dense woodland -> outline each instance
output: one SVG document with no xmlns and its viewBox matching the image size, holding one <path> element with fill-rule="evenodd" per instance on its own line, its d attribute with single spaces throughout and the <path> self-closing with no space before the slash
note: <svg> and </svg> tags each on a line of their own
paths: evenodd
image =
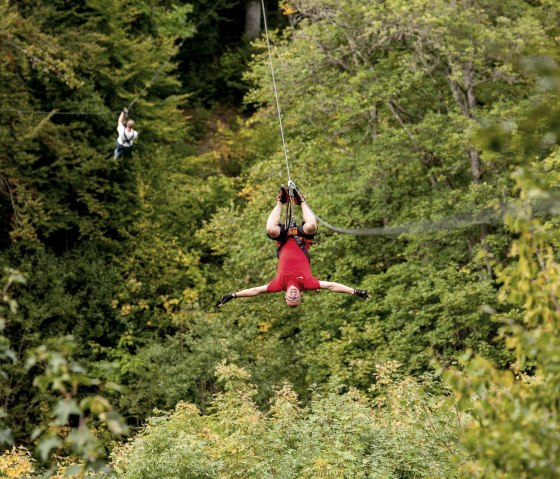
<svg viewBox="0 0 560 479">
<path fill-rule="evenodd" d="M 560 281 L 558 216 L 560 201 L 560 3 L 551 0 L 266 0 L 265 4 L 291 173 L 315 212 L 331 224 L 347 228 L 376 228 L 376 235 L 343 235 L 321 226 L 311 253 L 314 276 L 370 291 L 371 301 L 325 292 L 306 292 L 300 308 L 286 308 L 281 294 L 236 299 L 218 310 L 214 307 L 222 294 L 267 283 L 276 271 L 276 249 L 263 228 L 280 184 L 287 181 L 259 0 L 36 0 L 0 1 L 0 307 L 0 477 L 239 478 L 556 478 L 560 476 Z M 118 114 L 128 105 L 140 136 L 131 156 L 113 159 Z"/>
</svg>

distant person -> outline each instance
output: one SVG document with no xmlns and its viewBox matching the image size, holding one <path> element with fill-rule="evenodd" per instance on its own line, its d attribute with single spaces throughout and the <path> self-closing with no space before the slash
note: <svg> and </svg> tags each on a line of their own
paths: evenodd
<svg viewBox="0 0 560 479">
<path fill-rule="evenodd" d="M 290 200 L 288 191 L 283 185 L 277 197 L 277 203 L 267 220 L 266 229 L 267 236 L 278 243 L 278 266 L 275 278 L 266 285 L 254 287 L 225 295 L 221 299 L 217 306 L 219 308 L 234 298 L 255 296 L 263 293 L 285 291 L 285 302 L 288 307 L 297 307 L 301 303 L 303 291 L 308 290 L 327 289 L 333 292 L 340 293 L 352 294 L 368 300 L 369 296 L 367 290 L 357 290 L 336 282 L 321 281 L 312 275 L 308 250 L 314 238 L 317 228 L 316 218 L 306 203 L 302 194 L 294 187 L 294 202 L 302 207 L 303 221 L 298 227 L 294 222 L 288 229 L 280 222 L 283 204 Z"/>
<path fill-rule="evenodd" d="M 118 136 L 114 153 L 115 160 L 124 155 L 128 155 L 132 150 L 133 145 L 138 136 L 137 131 L 133 129 L 135 122 L 128 118 L 128 112 L 127 108 L 124 108 L 119 117 L 117 126 Z"/>
</svg>

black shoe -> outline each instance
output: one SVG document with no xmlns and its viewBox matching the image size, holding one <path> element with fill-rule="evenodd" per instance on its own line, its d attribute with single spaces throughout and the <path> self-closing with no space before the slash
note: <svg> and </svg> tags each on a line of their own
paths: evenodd
<svg viewBox="0 0 560 479">
<path fill-rule="evenodd" d="M 305 198 L 299 190 L 294 185 L 292 188 L 292 194 L 293 194 L 292 198 L 293 202 L 297 205 L 301 205 L 305 200 Z"/>
<path fill-rule="evenodd" d="M 280 189 L 276 198 L 276 200 L 282 203 L 282 204 L 286 204 L 288 200 L 289 196 L 288 189 L 283 185 L 281 185 Z"/>
<path fill-rule="evenodd" d="M 367 301 L 370 299 L 370 296 L 368 291 L 366 290 L 360 290 L 354 289 L 353 292 L 353 294 Z"/>
</svg>

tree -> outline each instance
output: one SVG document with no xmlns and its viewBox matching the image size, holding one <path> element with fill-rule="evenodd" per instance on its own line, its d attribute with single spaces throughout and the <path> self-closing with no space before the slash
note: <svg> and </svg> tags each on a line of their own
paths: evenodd
<svg viewBox="0 0 560 479">
<path fill-rule="evenodd" d="M 110 1 L 101 3 L 77 2 L 69 9 L 61 2 L 1 4 L 3 23 L 0 46 L 9 66 L 0 72 L 2 107 L 11 110 L 2 118 L 2 152 L 1 241 L 5 246 L 0 257 L 1 264 L 15 266 L 30 277 L 26 287 L 17 292 L 22 315 L 7 325 L 6 333 L 22 354 L 60 336 L 76 333 L 78 360 L 99 361 L 110 359 L 107 349 L 118 346 L 136 324 L 112 307 L 113 299 L 127 294 L 131 283 L 117 284 L 118 278 L 134 279 L 137 258 L 143 261 L 152 252 L 176 266 L 190 260 L 194 267 L 180 274 L 179 285 L 163 277 L 153 288 L 161 294 L 185 290 L 199 274 L 195 261 L 175 239 L 178 232 L 160 233 L 150 201 L 165 209 L 159 198 L 146 193 L 156 187 L 163 193 L 175 166 L 181 163 L 185 151 L 177 140 L 187 128 L 179 105 L 184 101 L 171 59 L 177 51 L 177 40 L 192 33 L 186 18 L 191 6 L 174 4 L 158 5 L 149 1 L 128 1 L 126 15 L 122 15 L 123 2 Z M 40 396 L 31 386 L 32 377 L 20 362 L 11 366 L 5 400 L 10 409 L 15 439 L 26 441 L 34 427 L 30 419 L 39 416 Z M 136 97 L 131 113 L 138 122 L 142 140 L 133 159 L 120 163 L 112 159 L 116 121 L 121 108 L 132 101 Z M 154 310 L 163 310 L 156 295 Z M 30 116 L 30 109 L 49 113 Z M 93 368 L 102 377 L 105 370 Z"/>
<path fill-rule="evenodd" d="M 520 190 L 519 200 L 508 216 L 507 223 L 516 236 L 510 247 L 511 263 L 498 272 L 502 284 L 500 300 L 515 305 L 511 314 L 499 317 L 507 347 L 515 351 L 516 360 L 509 371 L 502 371 L 482 356 L 469 357 L 464 360 L 464 374 L 454 370 L 447 375 L 447 381 L 453 386 L 460 409 L 471 411 L 474 420 L 466 432 L 463 443 L 473 457 L 463 468 L 463 477 L 501 477 L 505 478 L 530 477 L 554 478 L 558 472 L 557 438 L 560 427 L 557 394 L 560 381 L 560 346 L 558 338 L 560 323 L 560 306 L 557 298 L 560 285 L 560 266 L 558 262 L 558 219 L 555 213 L 558 202 L 558 166 L 560 159 L 560 149 L 545 140 L 550 132 L 559 129 L 555 120 L 558 116 L 557 102 L 558 92 L 557 83 L 545 80 L 558 77 L 558 66 L 545 57 L 526 63 L 532 68 L 544 73 L 542 82 L 548 85 L 541 104 L 537 103 L 520 118 L 519 123 L 525 134 L 520 145 L 517 131 L 513 134 L 496 125 L 482 136 L 496 139 L 496 131 L 502 130 L 501 141 L 490 142 L 494 150 L 505 153 L 513 153 L 526 160 L 526 166 L 514 173 Z M 533 122 L 536 116 L 542 121 Z"/>
<path fill-rule="evenodd" d="M 246 0 L 246 4 L 245 29 L 245 36 L 252 40 L 258 37 L 261 30 L 261 17 L 262 19 L 261 10 L 261 5 L 260 0 Z"/>
</svg>

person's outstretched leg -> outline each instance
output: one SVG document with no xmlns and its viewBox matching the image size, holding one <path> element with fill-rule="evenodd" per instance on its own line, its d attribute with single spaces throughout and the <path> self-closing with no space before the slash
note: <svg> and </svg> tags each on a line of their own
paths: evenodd
<svg viewBox="0 0 560 479">
<path fill-rule="evenodd" d="M 316 233 L 318 227 L 317 225 L 317 221 L 315 216 L 307 204 L 305 200 L 301 204 L 302 211 L 303 217 L 303 229 L 305 233 L 311 235 Z"/>
<path fill-rule="evenodd" d="M 281 229 L 280 222 L 282 209 L 283 205 L 287 200 L 287 193 L 286 188 L 282 186 L 278 195 L 276 199 L 277 203 L 267 219 L 266 228 L 266 232 L 269 237 L 273 239 L 278 238 L 281 233 Z"/>
<path fill-rule="evenodd" d="M 291 186 L 293 187 L 293 199 L 297 205 L 300 205 L 302 209 L 303 219 L 304 224 L 303 227 L 304 232 L 311 235 L 316 233 L 317 229 L 317 222 L 315 216 L 307 205 L 305 198 L 301 192 L 293 182 L 292 182 Z"/>
</svg>

